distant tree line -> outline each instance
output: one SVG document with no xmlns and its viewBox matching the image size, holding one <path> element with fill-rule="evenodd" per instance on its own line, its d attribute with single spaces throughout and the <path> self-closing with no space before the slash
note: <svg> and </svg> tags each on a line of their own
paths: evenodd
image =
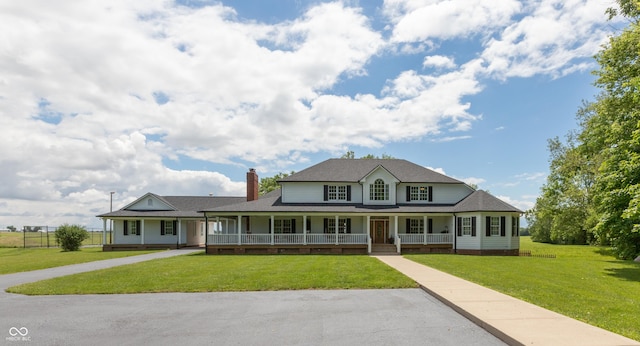
<svg viewBox="0 0 640 346">
<path fill-rule="evenodd" d="M 594 73 L 597 78 L 594 84 L 601 90 L 594 100 L 584 103 L 577 113 L 578 130 L 570 132 L 563 143 L 558 137 L 548 140 L 550 172 L 534 207 L 526 213 L 532 240 L 540 242 L 575 244 L 593 243 L 612 246 L 614 252 L 619 258 L 630 259 L 640 255 L 640 28 L 639 24 L 640 12 L 637 0 L 617 0 L 620 9 L 607 9 L 610 19 L 619 14 L 629 20 L 628 26 L 610 40 L 595 57 L 599 67 Z"/>
</svg>

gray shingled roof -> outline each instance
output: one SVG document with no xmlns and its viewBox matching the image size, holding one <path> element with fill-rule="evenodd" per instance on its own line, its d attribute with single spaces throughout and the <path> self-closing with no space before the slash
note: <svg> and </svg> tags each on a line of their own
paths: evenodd
<svg viewBox="0 0 640 346">
<path fill-rule="evenodd" d="M 453 210 L 455 212 L 466 212 L 485 211 L 508 212 L 515 212 L 522 213 L 522 211 L 515 207 L 482 190 L 477 190 L 458 203 Z"/>
<path fill-rule="evenodd" d="M 379 166 L 383 167 L 402 182 L 452 183 L 464 183 L 460 181 L 408 161 L 400 159 L 329 159 L 284 178 L 279 182 L 358 182 L 374 170 Z"/>
<path fill-rule="evenodd" d="M 179 217 L 203 217 L 201 210 L 246 202 L 246 197 L 232 197 L 210 196 L 160 196 L 152 194 L 171 206 L 176 210 L 162 211 L 128 210 L 122 209 L 112 212 L 99 215 L 97 217 L 168 217 L 172 218 Z"/>
</svg>

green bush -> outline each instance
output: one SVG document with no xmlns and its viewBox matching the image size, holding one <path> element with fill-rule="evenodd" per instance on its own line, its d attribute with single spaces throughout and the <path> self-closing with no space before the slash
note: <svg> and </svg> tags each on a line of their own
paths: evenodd
<svg viewBox="0 0 640 346">
<path fill-rule="evenodd" d="M 58 228 L 55 232 L 55 236 L 56 240 L 61 247 L 65 251 L 78 251 L 82 242 L 86 239 L 89 238 L 89 234 L 84 227 L 79 225 L 74 225 L 64 224 Z"/>
</svg>

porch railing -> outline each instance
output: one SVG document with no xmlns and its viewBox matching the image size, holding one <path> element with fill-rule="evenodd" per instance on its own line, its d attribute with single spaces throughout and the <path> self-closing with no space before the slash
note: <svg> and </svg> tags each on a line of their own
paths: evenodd
<svg viewBox="0 0 640 346">
<path fill-rule="evenodd" d="M 367 244 L 367 234 L 314 234 L 273 234 L 273 244 L 322 244 Z M 272 234 L 240 234 L 240 244 L 253 245 L 258 245 L 271 244 Z M 208 244 L 213 244 L 238 245 L 238 234 L 215 234 L 208 236 Z M 426 244 L 453 244 L 453 234 L 448 233 L 446 234 L 427 234 L 426 240 Z M 425 240 L 424 234 L 398 234 L 402 244 L 423 244 Z"/>
<path fill-rule="evenodd" d="M 365 234 L 302 234 L 273 234 L 273 244 L 287 244 L 300 245 L 305 244 L 305 235 L 306 237 L 306 244 L 367 244 L 367 235 Z M 253 245 L 258 245 L 271 244 L 272 234 L 240 234 L 240 244 Z M 214 234 L 208 236 L 207 243 L 211 244 L 238 245 L 238 234 Z"/>
<path fill-rule="evenodd" d="M 453 238 L 451 233 L 447 233 L 445 234 L 427 234 L 426 241 L 427 244 L 453 244 Z M 425 242 L 425 238 L 424 234 L 398 234 L 400 239 L 403 244 L 422 244 Z"/>
</svg>

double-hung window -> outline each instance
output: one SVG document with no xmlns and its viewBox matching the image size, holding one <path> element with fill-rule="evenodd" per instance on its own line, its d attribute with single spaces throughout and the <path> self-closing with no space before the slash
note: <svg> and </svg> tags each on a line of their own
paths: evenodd
<svg viewBox="0 0 640 346">
<path fill-rule="evenodd" d="M 123 223 L 123 235 L 140 235 L 141 228 L 140 225 L 140 221 L 138 220 L 124 220 Z"/>
<path fill-rule="evenodd" d="M 279 233 L 287 233 L 285 234 L 293 233 L 292 230 L 292 220 L 290 219 L 275 219 L 274 222 L 274 233 L 278 234 Z"/>
<path fill-rule="evenodd" d="M 501 227 L 500 221 L 500 217 L 490 217 L 490 226 L 489 224 L 490 230 L 490 235 L 493 236 L 499 236 L 500 234 L 500 225 Z"/>
<path fill-rule="evenodd" d="M 462 217 L 462 235 L 472 235 L 472 218 L 470 217 Z"/>
<path fill-rule="evenodd" d="M 324 185 L 324 201 L 351 201 L 351 186 L 347 185 Z"/>
<path fill-rule="evenodd" d="M 406 201 L 409 202 L 414 201 L 433 202 L 433 187 L 425 185 L 417 185 L 413 186 L 406 186 Z"/>
<path fill-rule="evenodd" d="M 410 200 L 413 201 L 428 201 L 429 199 L 429 188 L 426 186 L 410 186 Z"/>
<path fill-rule="evenodd" d="M 407 230 L 407 233 L 414 234 L 420 234 L 424 233 L 424 221 L 421 217 L 420 219 L 409 219 L 409 226 Z"/>
<path fill-rule="evenodd" d="M 338 221 L 338 233 L 351 233 L 351 219 L 347 218 L 339 218 Z M 336 232 L 336 222 L 335 218 L 324 218 L 324 233 L 332 234 Z"/>
<path fill-rule="evenodd" d="M 177 235 L 177 221 L 170 220 L 166 221 L 162 220 L 160 225 L 161 235 Z"/>
</svg>

